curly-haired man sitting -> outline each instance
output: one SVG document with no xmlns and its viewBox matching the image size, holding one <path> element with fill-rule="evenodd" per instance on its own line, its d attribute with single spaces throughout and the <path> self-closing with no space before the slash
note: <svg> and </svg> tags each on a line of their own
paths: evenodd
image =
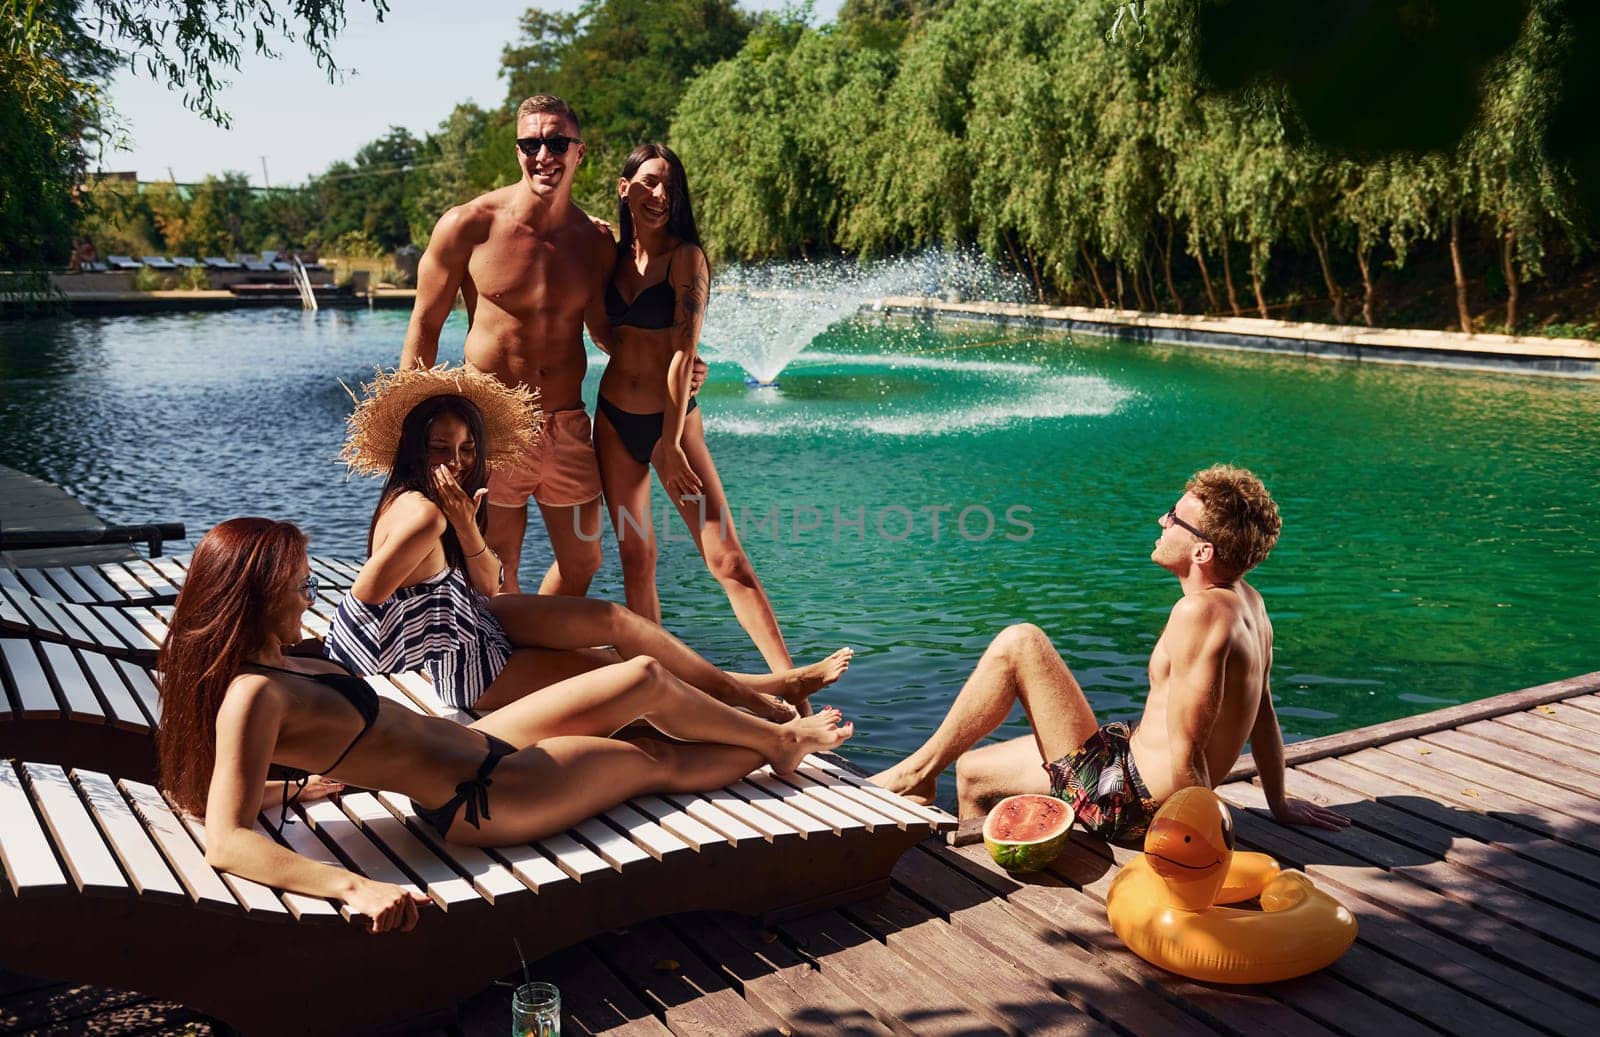
<svg viewBox="0 0 1600 1037">
<path fill-rule="evenodd" d="M 1160 803 L 1179 789 L 1192 785 L 1213 786 L 1231 770 L 1248 739 L 1273 816 L 1280 822 L 1341 829 L 1350 822 L 1333 811 L 1284 795 L 1282 739 L 1270 692 L 1273 630 L 1261 597 L 1243 578 L 1274 548 L 1281 526 L 1277 506 L 1259 479 L 1244 469 L 1217 464 L 1192 476 L 1181 499 L 1157 520 L 1163 529 L 1150 558 L 1177 578 L 1183 590 L 1149 659 L 1150 690 L 1141 720 L 1131 729 L 1123 723 L 1100 724 L 1072 674 L 1044 632 L 1032 624 L 1011 625 L 992 642 L 934 735 L 903 761 L 873 778 L 881 786 L 929 802 L 939 774 L 955 761 L 960 816 L 979 816 L 1003 795 L 1047 791 L 1070 802 L 1085 827 L 1109 839 L 1124 841 L 1142 836 Z M 1034 734 L 975 749 L 971 748 L 1001 724 L 1017 701 L 1029 715 Z"/>
</svg>

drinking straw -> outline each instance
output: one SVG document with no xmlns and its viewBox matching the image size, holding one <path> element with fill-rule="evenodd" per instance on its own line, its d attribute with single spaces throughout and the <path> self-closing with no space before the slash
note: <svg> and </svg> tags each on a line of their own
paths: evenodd
<svg viewBox="0 0 1600 1037">
<path fill-rule="evenodd" d="M 515 946 L 521 963 L 525 984 L 531 984 L 531 978 L 529 974 L 527 963 L 518 939 L 513 937 L 514 946 Z"/>
</svg>

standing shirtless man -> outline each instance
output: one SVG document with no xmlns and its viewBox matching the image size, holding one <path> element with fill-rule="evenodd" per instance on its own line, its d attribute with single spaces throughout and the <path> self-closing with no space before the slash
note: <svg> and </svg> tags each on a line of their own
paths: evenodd
<svg viewBox="0 0 1600 1037">
<path fill-rule="evenodd" d="M 503 592 L 515 592 L 529 496 L 539 504 L 555 557 L 540 586 L 540 593 L 584 596 L 600 564 L 600 478 L 581 390 L 588 363 L 581 336 L 584 325 L 603 350 L 609 343 L 609 326 L 603 311 L 603 293 L 616 259 L 612 236 L 571 201 L 573 179 L 585 153 L 577 117 L 564 99 L 540 93 L 518 106 L 516 145 L 522 180 L 451 209 L 439 219 L 419 266 L 417 296 L 400 363 L 431 366 L 437 359 L 439 334 L 460 289 L 469 315 L 464 360 L 511 386 L 522 384 L 538 391 L 545 421 L 539 444 L 513 467 L 490 474 L 486 542 L 504 564 Z"/>
<path fill-rule="evenodd" d="M 931 802 L 939 773 L 955 761 L 960 817 L 981 816 L 1003 795 L 1043 791 L 1070 801 L 1084 827 L 1111 840 L 1141 838 L 1160 803 L 1187 785 L 1215 786 L 1231 770 L 1248 738 L 1268 803 L 1278 822 L 1336 829 L 1350 824 L 1341 814 L 1283 794 L 1283 743 L 1269 689 L 1273 632 L 1261 596 L 1243 580 L 1246 573 L 1267 557 L 1282 528 L 1277 507 L 1260 481 L 1247 470 L 1219 465 L 1194 474 L 1181 499 L 1158 520 L 1162 528 L 1151 559 L 1177 577 L 1183 591 L 1149 659 L 1150 689 L 1144 713 L 1131 732 L 1124 723 L 1099 725 L 1078 683 L 1041 629 L 1028 623 L 1010 626 L 993 641 L 934 735 L 905 760 L 872 779 L 883 787 Z M 972 746 L 1003 723 L 1015 702 L 1022 702 L 1034 734 L 973 750 Z"/>
</svg>

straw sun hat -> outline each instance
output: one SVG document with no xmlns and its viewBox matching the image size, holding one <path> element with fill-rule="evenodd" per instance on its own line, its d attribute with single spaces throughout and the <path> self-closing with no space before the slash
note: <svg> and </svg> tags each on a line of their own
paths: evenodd
<svg viewBox="0 0 1600 1037">
<path fill-rule="evenodd" d="M 344 386 L 358 406 L 347 420 L 348 437 L 340 456 L 351 471 L 384 476 L 391 470 L 406 416 L 421 402 L 438 395 L 457 394 L 473 402 L 482 414 L 487 442 L 486 461 L 489 470 L 501 469 L 532 448 L 539 440 L 543 418 L 537 403 L 537 393 L 522 385 L 512 389 L 490 375 L 468 367 L 442 364 L 432 368 L 411 367 L 388 372 L 379 369 L 373 381 L 362 386 L 362 398 Z"/>
</svg>

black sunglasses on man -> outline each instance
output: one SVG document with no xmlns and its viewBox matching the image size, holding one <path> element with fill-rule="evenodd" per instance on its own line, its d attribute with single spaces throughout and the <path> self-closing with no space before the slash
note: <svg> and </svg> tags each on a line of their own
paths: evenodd
<svg viewBox="0 0 1600 1037">
<path fill-rule="evenodd" d="M 1197 527 L 1178 517 L 1176 513 L 1176 505 L 1174 504 L 1165 515 L 1168 524 L 1175 524 L 1187 530 L 1205 542 L 1213 542 L 1212 538 L 1206 533 Z"/>
<path fill-rule="evenodd" d="M 580 138 L 559 135 L 547 137 L 534 137 L 518 138 L 516 142 L 517 146 L 522 153 L 529 157 L 535 157 L 542 146 L 548 149 L 551 154 L 559 156 L 566 154 L 572 144 L 582 142 Z"/>
</svg>

